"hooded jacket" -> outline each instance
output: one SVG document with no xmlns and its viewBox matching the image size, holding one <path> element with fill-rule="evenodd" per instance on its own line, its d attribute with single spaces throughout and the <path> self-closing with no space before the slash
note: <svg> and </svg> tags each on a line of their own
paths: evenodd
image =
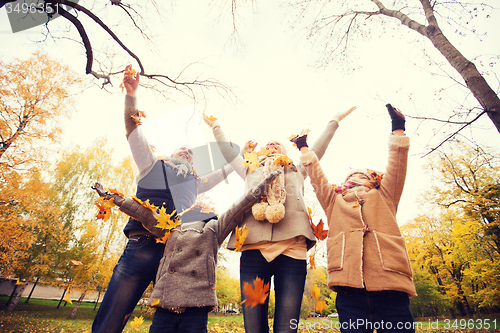
<svg viewBox="0 0 500 333">
<path fill-rule="evenodd" d="M 409 137 L 392 135 L 389 139 L 389 152 L 388 165 L 379 187 L 367 190 L 364 186 L 353 188 L 344 193 L 338 193 L 328 181 L 320 165 L 316 154 L 312 151 L 301 156 L 301 161 L 308 173 L 317 197 L 328 219 L 329 231 L 327 241 L 328 269 L 328 286 L 333 289 L 338 286 L 365 288 L 370 291 L 395 290 L 405 292 L 410 296 L 416 296 L 410 263 L 405 244 L 396 220 L 397 209 L 402 193 L 406 175 L 409 146 Z"/>
</svg>

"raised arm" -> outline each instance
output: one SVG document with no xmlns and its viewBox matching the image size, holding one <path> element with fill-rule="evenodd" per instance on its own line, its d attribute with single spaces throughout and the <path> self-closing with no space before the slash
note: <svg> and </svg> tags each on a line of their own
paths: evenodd
<svg viewBox="0 0 500 333">
<path fill-rule="evenodd" d="M 124 117 L 125 128 L 126 132 L 126 137 L 128 141 L 134 161 L 138 168 L 140 174 L 151 167 L 156 160 L 156 158 L 149 145 L 140 125 L 140 121 L 139 112 L 137 108 L 136 92 L 139 84 L 139 73 L 133 74 L 131 65 L 128 65 L 125 70 L 123 85 L 126 90 Z"/>
<path fill-rule="evenodd" d="M 210 173 L 197 179 L 197 190 L 198 194 L 203 193 L 211 189 L 224 180 L 233 170 L 232 166 L 228 164 L 222 169 L 217 170 Z"/>
<path fill-rule="evenodd" d="M 337 129 L 339 126 L 340 121 L 346 117 L 356 109 L 356 107 L 353 107 L 348 110 L 337 113 L 328 123 L 325 129 L 310 149 L 315 152 L 319 160 L 322 158 Z"/>
<path fill-rule="evenodd" d="M 211 120 L 203 114 L 204 121 L 211 127 L 214 137 L 217 142 L 220 149 L 223 155 L 226 160 L 235 171 L 242 179 L 246 179 L 246 169 L 244 165 L 244 160 L 242 154 L 239 149 L 235 148 L 238 146 L 232 144 L 226 137 L 219 124 L 219 123 L 214 120 Z"/>
<path fill-rule="evenodd" d="M 389 147 L 388 162 L 385 173 L 380 186 L 380 191 L 388 198 L 392 204 L 393 213 L 396 214 L 398 205 L 403 191 L 406 176 L 408 157 L 410 142 L 409 138 L 405 134 L 405 116 L 397 109 L 390 104 L 385 105 L 391 118 L 392 126 L 392 134 L 389 138 Z"/>
</svg>

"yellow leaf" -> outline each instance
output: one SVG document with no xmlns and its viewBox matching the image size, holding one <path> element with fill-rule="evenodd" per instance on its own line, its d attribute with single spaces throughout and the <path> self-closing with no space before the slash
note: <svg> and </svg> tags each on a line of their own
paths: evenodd
<svg viewBox="0 0 500 333">
<path fill-rule="evenodd" d="M 312 294 L 313 298 L 317 301 L 319 301 L 320 292 L 320 288 L 316 285 L 315 284 L 312 288 Z"/>
<path fill-rule="evenodd" d="M 315 304 L 315 311 L 319 313 L 321 313 L 327 308 L 326 301 L 324 300 L 322 301 L 317 301 Z"/>
<path fill-rule="evenodd" d="M 83 263 L 79 261 L 74 260 L 70 260 L 70 261 L 73 265 L 78 266 L 83 265 Z"/>
<path fill-rule="evenodd" d="M 284 155 L 280 155 L 274 162 L 275 164 L 279 164 L 285 166 L 291 167 L 293 164 L 293 160 Z"/>
<path fill-rule="evenodd" d="M 165 244 L 168 239 L 170 235 L 170 232 L 166 232 L 164 236 L 161 238 L 156 238 L 156 242 L 158 243 L 162 243 Z"/>
<path fill-rule="evenodd" d="M 263 280 L 258 277 L 253 280 L 254 286 L 253 288 L 250 283 L 244 282 L 244 287 L 243 292 L 248 298 L 241 303 L 245 303 L 245 306 L 249 306 L 253 307 L 259 304 L 264 304 L 267 298 L 269 291 L 269 282 L 264 286 Z"/>
<path fill-rule="evenodd" d="M 176 213 L 175 209 L 171 214 L 166 213 L 166 208 L 162 206 L 159 210 L 159 214 L 155 216 L 156 219 L 158 223 L 155 227 L 160 228 L 160 229 L 169 231 L 180 225 L 180 221 L 178 219 L 177 215 L 174 214 Z M 171 217 L 175 215 L 175 218 Z"/>
<path fill-rule="evenodd" d="M 132 195 L 131 198 L 146 208 L 150 209 L 151 211 L 155 212 L 157 211 L 157 207 L 153 204 L 151 204 L 149 203 L 149 199 L 144 202 L 140 199 L 138 198 L 134 195 Z"/>
<path fill-rule="evenodd" d="M 134 329 L 143 323 L 144 319 L 142 316 L 140 317 L 134 317 L 133 321 L 130 324 L 133 329 Z"/>
<path fill-rule="evenodd" d="M 244 156 L 245 160 L 243 164 L 244 167 L 249 167 L 249 171 L 252 172 L 258 167 L 260 166 L 260 161 L 257 154 L 255 152 L 251 152 L 249 153 L 245 153 Z"/>
<path fill-rule="evenodd" d="M 235 236 L 236 238 L 235 243 L 235 247 L 236 251 L 241 252 L 241 249 L 248 234 L 248 226 L 247 228 L 245 224 L 244 226 L 235 228 Z"/>
<path fill-rule="evenodd" d="M 212 116 L 206 116 L 206 119 L 210 121 L 214 121 L 218 119 L 216 118 L 211 115 Z"/>
<path fill-rule="evenodd" d="M 160 300 L 158 299 L 153 299 L 153 301 L 151 303 L 151 307 L 153 307 L 159 304 L 160 302 Z"/>
<path fill-rule="evenodd" d="M 68 288 L 63 299 L 66 302 L 70 304 L 72 304 L 72 302 L 70 298 L 70 289 Z"/>
</svg>

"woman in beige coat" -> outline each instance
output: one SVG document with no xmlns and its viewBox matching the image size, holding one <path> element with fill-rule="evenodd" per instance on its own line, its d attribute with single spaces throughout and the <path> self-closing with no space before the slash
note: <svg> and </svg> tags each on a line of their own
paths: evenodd
<svg viewBox="0 0 500 333">
<path fill-rule="evenodd" d="M 305 135 L 291 139 L 302 152 L 301 161 L 307 171 L 319 201 L 323 208 L 328 219 L 329 231 L 327 242 L 328 260 L 328 286 L 337 292 L 336 305 L 339 316 L 339 323 L 342 332 L 372 332 L 374 328 L 379 332 L 414 332 L 414 320 L 409 308 L 409 297 L 416 296 L 408 254 L 396 220 L 396 213 L 405 182 L 409 145 L 409 138 L 405 136 L 405 116 L 388 104 L 386 105 L 392 120 L 392 134 L 389 139 L 389 160 L 385 174 L 366 169 L 354 170 L 347 177 L 345 183 L 338 187 L 329 183 L 320 165 L 316 154 L 308 149 Z"/>
</svg>

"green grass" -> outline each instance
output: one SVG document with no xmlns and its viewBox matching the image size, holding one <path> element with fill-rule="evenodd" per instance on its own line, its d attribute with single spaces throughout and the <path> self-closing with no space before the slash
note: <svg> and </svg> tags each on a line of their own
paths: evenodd
<svg viewBox="0 0 500 333">
<path fill-rule="evenodd" d="M 59 309 L 56 308 L 60 301 L 52 300 L 31 299 L 27 305 L 22 297 L 15 310 L 8 313 L 5 304 L 9 298 L 0 296 L 0 333 L 90 333 L 92 322 L 95 316 L 94 303 L 82 302 L 74 320 L 67 319 L 75 306 L 62 303 Z M 438 320 L 422 318 L 420 320 L 422 329 L 418 329 L 417 332 L 439 332 L 446 333 L 469 332 L 500 332 L 500 316 L 470 320 L 466 319 L 448 320 L 442 318 Z M 243 315 L 217 315 L 210 313 L 208 320 L 208 332 L 219 332 L 244 333 Z M 136 307 L 124 331 L 125 333 L 140 332 L 148 333 L 154 310 Z M 299 333 L 325 332 L 340 332 L 334 328 L 339 318 L 311 318 L 300 321 Z M 133 319 L 143 317 L 143 323 L 132 329 L 130 324 Z M 479 330 L 479 324 L 484 326 L 486 322 L 490 324 L 490 330 Z M 272 327 L 272 318 L 269 325 Z"/>
</svg>

